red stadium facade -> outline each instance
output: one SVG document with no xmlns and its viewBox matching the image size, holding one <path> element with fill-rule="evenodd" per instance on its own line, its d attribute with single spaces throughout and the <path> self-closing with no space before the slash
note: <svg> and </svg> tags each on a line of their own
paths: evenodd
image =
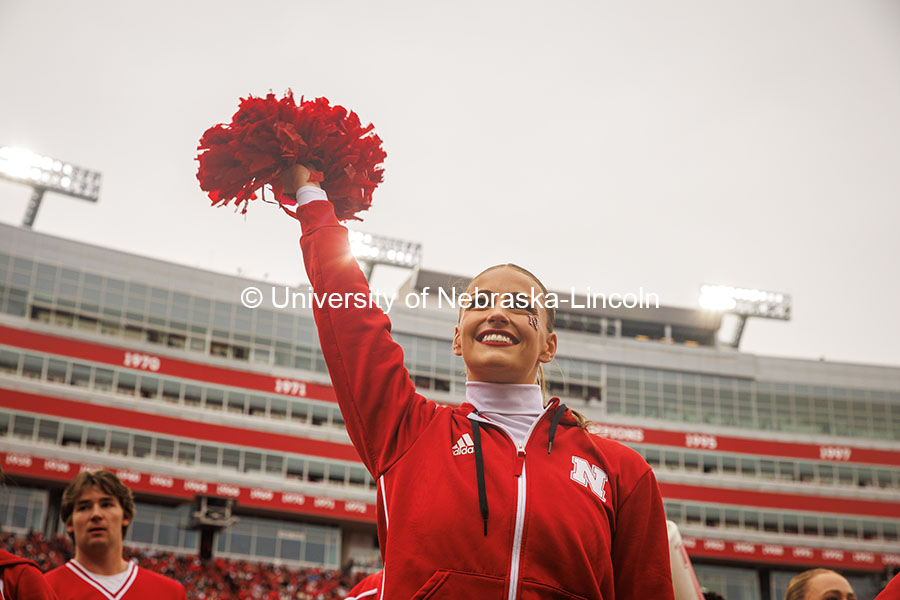
<svg viewBox="0 0 900 600">
<path fill-rule="evenodd" d="M 5 529 L 58 533 L 59 490 L 81 469 L 110 468 L 138 495 L 138 514 L 126 543 L 184 554 L 198 553 L 201 537 L 193 527 L 198 497 L 229 500 L 239 521 L 217 533 L 211 551 L 218 556 L 301 567 L 377 569 L 375 485 L 351 446 L 326 373 L 309 309 L 279 309 L 271 303 L 252 310 L 240 305 L 240 292 L 250 285 L 265 291 L 273 285 L 192 269 L 0 225 L 0 462 L 15 481 L 0 505 Z M 719 316 L 687 309 L 581 309 L 559 310 L 560 354 L 548 376 L 552 392 L 593 420 L 604 434 L 637 449 L 656 470 L 669 518 L 677 522 L 702 584 L 730 599 L 778 599 L 792 573 L 813 566 L 829 566 L 848 574 L 861 598 L 871 597 L 900 563 L 900 369 L 759 357 L 716 346 Z M 465 386 L 462 364 L 449 350 L 456 312 L 449 308 L 394 307 L 394 337 L 404 348 L 408 368 L 419 389 L 439 402 L 459 403 Z M 458 277 L 417 270 L 401 294 L 452 285 Z"/>
</svg>

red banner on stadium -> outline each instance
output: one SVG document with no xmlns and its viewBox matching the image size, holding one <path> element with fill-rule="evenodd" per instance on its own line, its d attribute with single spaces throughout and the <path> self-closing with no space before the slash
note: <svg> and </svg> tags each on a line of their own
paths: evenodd
<svg viewBox="0 0 900 600">
<path fill-rule="evenodd" d="M 303 493 L 273 490 L 263 487 L 251 487 L 194 479 L 183 479 L 162 474 L 141 472 L 136 470 L 107 467 L 101 463 L 91 464 L 39 457 L 21 453 L 6 453 L 0 452 L 4 473 L 65 482 L 72 480 L 80 471 L 87 470 L 107 469 L 115 473 L 124 484 L 136 493 L 143 493 L 192 501 L 197 494 L 235 499 L 242 506 L 250 506 L 264 509 L 343 519 L 371 523 L 376 521 L 376 505 L 364 502 L 341 500 L 322 495 L 308 495 Z"/>
<path fill-rule="evenodd" d="M 163 355 L 138 352 L 92 342 L 16 329 L 0 325 L 0 341 L 11 346 L 142 371 L 192 380 L 289 396 L 332 402 L 336 402 L 332 386 L 288 378 L 284 378 L 172 358 Z"/>
<path fill-rule="evenodd" d="M 900 567 L 900 554 L 874 553 L 876 552 L 815 548 L 777 544 L 756 543 L 705 538 L 696 538 L 683 536 L 682 541 L 686 550 L 692 558 L 697 557 L 739 560 L 789 565 L 870 571 L 881 571 L 888 567 Z"/>
</svg>

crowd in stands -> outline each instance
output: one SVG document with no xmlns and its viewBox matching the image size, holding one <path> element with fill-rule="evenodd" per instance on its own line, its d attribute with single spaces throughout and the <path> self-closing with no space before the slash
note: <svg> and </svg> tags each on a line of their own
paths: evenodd
<svg viewBox="0 0 900 600">
<path fill-rule="evenodd" d="M 364 577 L 365 573 L 349 575 L 333 570 L 314 568 L 298 568 L 228 559 L 218 557 L 205 561 L 193 555 L 182 555 L 152 549 L 126 548 L 126 557 L 135 561 L 143 568 L 172 578 L 184 584 L 188 598 L 203 600 L 341 600 L 353 586 Z M 46 538 L 39 532 L 20 537 L 3 531 L 0 535 L 0 547 L 16 555 L 34 560 L 44 572 L 63 564 L 74 555 L 74 546 L 66 535 Z"/>
</svg>

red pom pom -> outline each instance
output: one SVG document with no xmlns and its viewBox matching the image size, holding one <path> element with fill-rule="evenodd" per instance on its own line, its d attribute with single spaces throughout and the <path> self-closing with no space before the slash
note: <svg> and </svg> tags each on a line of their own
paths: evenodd
<svg viewBox="0 0 900 600">
<path fill-rule="evenodd" d="M 198 179 L 214 205 L 243 204 L 241 213 L 246 213 L 248 201 L 256 198 L 255 191 L 265 184 L 271 184 L 277 198 L 283 194 L 279 175 L 281 170 L 295 164 L 304 164 L 312 170 L 312 181 L 319 181 L 333 204 L 338 219 L 360 219 L 355 214 L 370 207 L 373 191 L 382 180 L 384 172 L 380 166 L 386 156 L 380 138 L 372 132 L 374 125 L 362 126 L 356 113 L 337 105 L 332 106 L 325 97 L 296 104 L 289 90 L 283 99 L 278 99 L 271 93 L 264 98 L 250 97 L 243 99 L 230 124 L 213 126 L 202 135 L 198 149 Z"/>
</svg>

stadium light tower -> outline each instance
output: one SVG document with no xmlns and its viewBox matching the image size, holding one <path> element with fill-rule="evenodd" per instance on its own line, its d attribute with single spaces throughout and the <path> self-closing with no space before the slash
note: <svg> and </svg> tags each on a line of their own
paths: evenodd
<svg viewBox="0 0 900 600">
<path fill-rule="evenodd" d="M 420 267 L 423 244 L 350 230 L 349 239 L 352 253 L 365 267 L 365 275 L 369 280 L 376 263 L 413 269 Z"/>
<path fill-rule="evenodd" d="M 32 186 L 32 193 L 23 222 L 24 227 L 31 228 L 34 222 L 45 192 L 49 190 L 93 202 L 98 200 L 102 174 L 51 157 L 39 155 L 27 149 L 4 146 L 0 148 L 0 177 L 12 181 Z"/>
<path fill-rule="evenodd" d="M 791 296 L 784 293 L 745 288 L 738 288 L 730 286 L 705 284 L 701 288 L 699 302 L 702 308 L 733 314 L 740 318 L 732 345 L 733 349 L 738 347 L 747 319 L 751 317 L 756 317 L 789 321 L 791 317 Z"/>
</svg>

